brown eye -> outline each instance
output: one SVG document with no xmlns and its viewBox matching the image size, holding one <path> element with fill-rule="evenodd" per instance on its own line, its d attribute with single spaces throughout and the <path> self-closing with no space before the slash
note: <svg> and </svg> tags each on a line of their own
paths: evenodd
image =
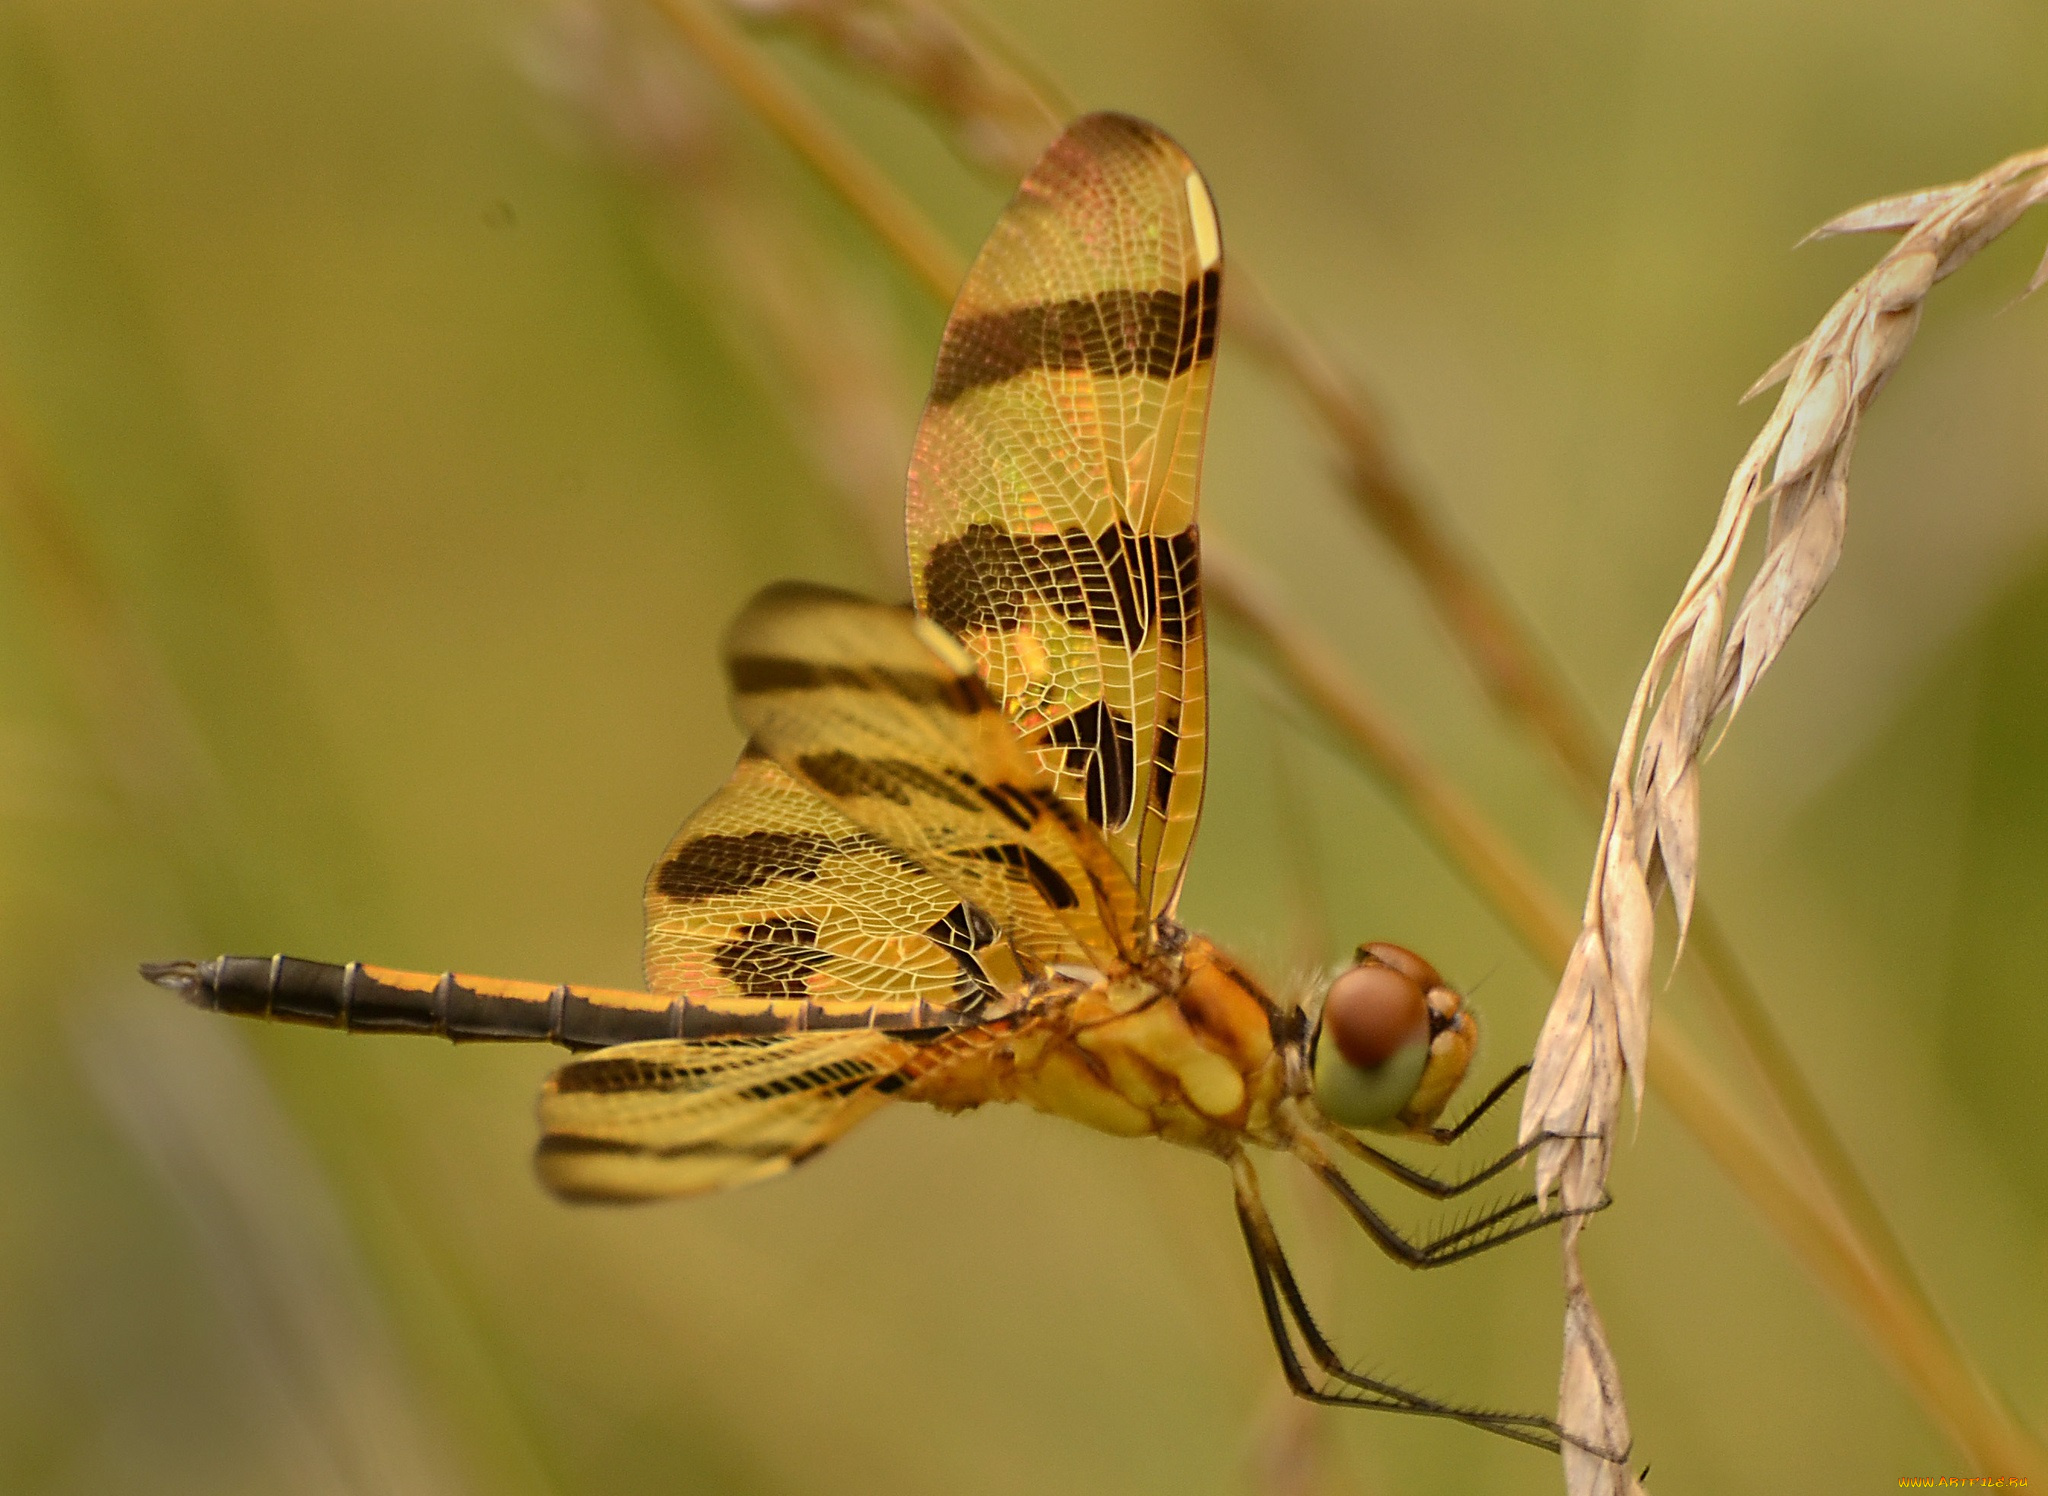
<svg viewBox="0 0 2048 1496">
<path fill-rule="evenodd" d="M 1355 957 L 1360 963 L 1377 962 L 1409 977 L 1426 993 L 1443 985 L 1442 978 L 1432 964 L 1407 948 L 1387 942 L 1377 942 L 1359 946 Z"/>
<path fill-rule="evenodd" d="M 1378 954 L 1382 951 L 1397 953 L 1434 980 L 1435 974 L 1426 962 L 1397 946 L 1372 946 L 1360 953 L 1369 958 L 1341 974 L 1329 988 L 1322 1018 L 1322 1032 L 1349 1064 L 1374 1071 L 1407 1046 L 1429 1043 L 1430 1029 L 1425 985 L 1416 975 Z"/>
</svg>

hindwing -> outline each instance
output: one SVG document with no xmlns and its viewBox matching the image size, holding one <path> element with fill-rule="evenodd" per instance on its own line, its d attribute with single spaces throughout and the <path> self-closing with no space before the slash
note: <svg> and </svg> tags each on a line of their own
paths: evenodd
<svg viewBox="0 0 2048 1496">
<path fill-rule="evenodd" d="M 535 1159 L 542 1181 L 557 1194 L 573 1200 L 626 1201 L 691 1195 L 767 1178 L 803 1163 L 883 1104 L 917 1075 L 989 1039 L 987 1030 L 899 1034 L 873 1030 L 683 1041 L 648 1041 L 609 1048 L 560 1068 L 547 1082 L 540 1101 L 541 1140 Z"/>
</svg>

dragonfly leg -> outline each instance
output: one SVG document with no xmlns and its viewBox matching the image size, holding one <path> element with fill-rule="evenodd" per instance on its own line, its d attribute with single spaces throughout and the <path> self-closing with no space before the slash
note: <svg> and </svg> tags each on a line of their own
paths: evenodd
<svg viewBox="0 0 2048 1496">
<path fill-rule="evenodd" d="M 1322 1405 L 1368 1408 L 1457 1421 L 1554 1453 L 1567 1442 L 1602 1459 L 1621 1460 L 1627 1456 L 1586 1444 L 1545 1416 L 1507 1413 L 1449 1404 L 1348 1369 L 1314 1319 L 1261 1199 L 1249 1161 L 1241 1153 L 1231 1159 L 1239 1222 L 1251 1257 L 1264 1316 L 1290 1388 L 1297 1396 Z M 1325 1381 L 1312 1379 L 1295 1342 L 1296 1332 Z"/>
<path fill-rule="evenodd" d="M 1296 1135 L 1293 1152 L 1340 1201 L 1352 1217 L 1388 1256 L 1412 1268 L 1434 1268 L 1464 1259 L 1575 1216 L 1593 1213 L 1609 1203 L 1605 1198 L 1593 1206 L 1574 1209 L 1546 1209 L 1545 1201 L 1532 1193 L 1519 1196 L 1439 1236 L 1416 1241 L 1404 1234 L 1362 1196 L 1312 1136 Z M 1447 1192 L 1454 1193 L 1499 1171 L 1506 1164 L 1499 1164 Z"/>
<path fill-rule="evenodd" d="M 1335 1142 L 1348 1153 L 1412 1190 L 1436 1199 L 1453 1198 L 1493 1179 L 1512 1167 L 1550 1138 L 1549 1134 L 1541 1135 L 1507 1152 L 1471 1174 L 1455 1180 L 1447 1180 L 1403 1162 L 1367 1143 L 1349 1131 L 1318 1119 L 1317 1132 Z"/>
<path fill-rule="evenodd" d="M 1471 1174 L 1449 1181 L 1396 1159 L 1343 1128 L 1315 1114 L 1308 1119 L 1316 1131 L 1335 1142 L 1347 1152 L 1410 1189 L 1436 1199 L 1454 1198 L 1502 1174 L 1546 1143 L 1581 1135 L 1543 1132 L 1499 1156 Z M 1525 1063 L 1509 1073 L 1455 1125 L 1433 1129 L 1418 1135 L 1418 1140 L 1448 1147 L 1454 1143 L 1527 1077 L 1530 1068 Z"/>
<path fill-rule="evenodd" d="M 1456 1141 L 1531 1074 L 1531 1065 L 1523 1063 L 1510 1072 L 1499 1082 L 1455 1124 L 1431 1128 L 1428 1137 L 1435 1143 L 1447 1145 Z"/>
</svg>

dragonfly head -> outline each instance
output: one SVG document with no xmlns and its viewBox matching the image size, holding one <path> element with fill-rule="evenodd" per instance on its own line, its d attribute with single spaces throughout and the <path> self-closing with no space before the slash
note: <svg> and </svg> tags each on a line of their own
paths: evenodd
<svg viewBox="0 0 2048 1496">
<path fill-rule="evenodd" d="M 1461 1082 L 1477 1047 L 1477 1023 L 1460 994 L 1445 984 L 1432 965 L 1404 947 L 1375 942 L 1358 948 L 1356 962 L 1332 981 L 1309 1039 L 1311 1090 L 1318 1108 L 1334 1122 L 1353 1130 L 1418 1131 L 1431 1126 Z"/>
</svg>

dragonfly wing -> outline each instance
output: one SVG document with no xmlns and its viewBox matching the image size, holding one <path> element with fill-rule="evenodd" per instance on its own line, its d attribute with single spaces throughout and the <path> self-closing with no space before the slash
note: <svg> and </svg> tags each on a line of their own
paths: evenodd
<svg viewBox="0 0 2048 1496">
<path fill-rule="evenodd" d="M 649 988 L 687 996 L 690 1021 L 751 1030 L 618 1046 L 565 1066 L 543 1094 L 542 1178 L 566 1197 L 627 1199 L 688 1194 L 773 1175 L 810 1156 L 950 1054 L 994 1042 L 1006 1025 L 972 1026 L 1049 966 L 1110 966 L 1146 953 L 1154 915 L 1171 911 L 1199 813 L 1206 753 L 1205 653 L 1194 514 L 1220 298 L 1221 250 L 1215 213 L 1199 174 L 1170 139 L 1136 120 L 1099 114 L 1075 123 L 1028 176 L 977 261 L 948 324 L 909 479 L 908 530 L 919 617 L 839 592 L 786 584 L 761 593 L 736 622 L 726 646 L 736 714 L 753 742 L 726 786 L 686 824 L 648 879 Z M 945 1009 L 932 1029 L 905 1022 L 904 1005 Z"/>
<path fill-rule="evenodd" d="M 1215 209 L 1198 171 L 1176 144 L 1150 124 L 1102 113 L 1075 121 L 1026 177 L 978 256 L 949 319 L 908 477 L 907 530 L 917 608 L 968 644 L 997 697 L 1065 800 L 1102 831 L 1151 914 L 1171 913 L 1200 811 L 1206 754 L 1206 650 L 1199 588 L 1196 508 L 1220 300 L 1222 253 Z"/>
<path fill-rule="evenodd" d="M 535 1159 L 541 1179 L 555 1194 L 575 1201 L 627 1201 L 692 1195 L 773 1177 L 812 1157 L 886 1102 L 924 1067 L 978 1041 L 978 1030 L 900 1034 L 870 1029 L 687 1041 L 652 1040 L 607 1049 L 564 1066 L 547 1082 L 539 1104 L 543 1136 Z"/>
<path fill-rule="evenodd" d="M 886 1014 L 900 1026 L 924 1024 L 920 1005 L 964 1015 L 982 1013 L 1022 985 L 1018 960 L 995 918 L 863 828 L 751 745 L 724 786 L 685 823 L 649 874 L 645 891 L 645 975 L 651 993 L 687 995 L 694 1005 L 748 1012 L 805 998 L 828 1020 L 860 1013 Z"/>
<path fill-rule="evenodd" d="M 1055 792 L 989 694 L 974 660 L 953 636 L 906 610 L 808 584 L 781 583 L 764 590 L 743 610 L 728 636 L 726 654 L 735 714 L 763 753 L 847 818 L 990 919 L 1005 934 L 1027 975 L 1064 962 L 1105 967 L 1143 952 L 1150 927 L 1128 878 L 1099 834 Z"/>
<path fill-rule="evenodd" d="M 1008 935 L 964 886 L 948 886 L 751 744 L 725 785 L 687 820 L 647 877 L 646 977 L 652 994 L 684 1000 L 685 1021 L 702 1036 L 621 1044 L 569 1063 L 551 1077 L 542 1093 L 536 1166 L 545 1185 L 566 1199 L 627 1201 L 691 1195 L 771 1177 L 814 1155 L 939 1061 L 991 1041 L 979 1023 L 1020 996 L 1024 978 Z"/>
</svg>

